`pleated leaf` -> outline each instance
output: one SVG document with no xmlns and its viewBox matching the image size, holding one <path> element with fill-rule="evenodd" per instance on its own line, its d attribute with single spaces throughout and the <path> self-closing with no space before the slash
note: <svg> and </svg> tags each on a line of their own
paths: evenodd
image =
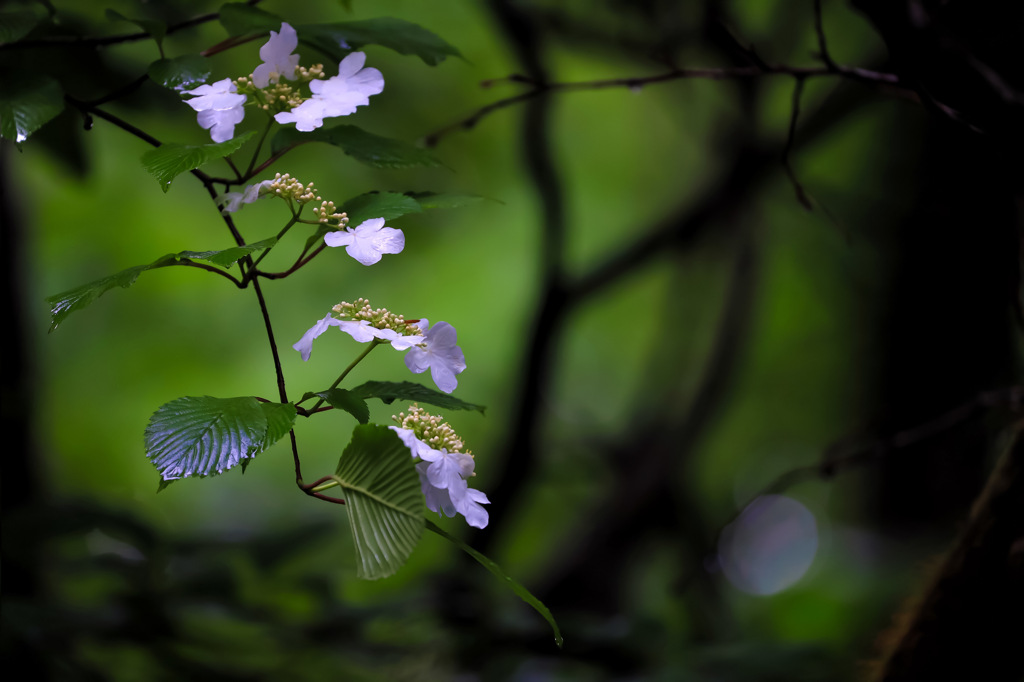
<svg viewBox="0 0 1024 682">
<path fill-rule="evenodd" d="M 16 73 L 14 74 L 0 74 L 0 136 L 20 144 L 43 125 L 58 115 L 64 108 L 64 94 L 58 82 L 52 78 L 40 74 Z"/>
<path fill-rule="evenodd" d="M 206 82 L 212 73 L 208 58 L 198 55 L 186 55 L 174 58 L 157 60 L 150 65 L 147 71 L 149 78 L 164 87 L 178 91 L 193 89 Z"/>
<path fill-rule="evenodd" d="M 167 193 L 174 178 L 183 173 L 196 169 L 213 160 L 226 157 L 236 151 L 250 138 L 255 135 L 255 131 L 249 131 L 224 142 L 199 145 L 186 145 L 174 143 L 167 143 L 143 153 L 141 160 L 146 170 L 158 180 L 163 191 Z"/>
<path fill-rule="evenodd" d="M 424 501 L 417 473 L 408 449 L 391 430 L 384 426 L 368 424 L 355 426 L 351 441 L 340 458 L 335 478 L 343 490 L 355 546 L 358 578 L 374 580 L 392 575 L 405 563 L 420 540 L 424 524 Z"/>
<path fill-rule="evenodd" d="M 432 32 L 416 24 L 395 18 L 380 17 L 364 20 L 299 26 L 297 30 L 301 41 L 313 45 L 340 60 L 349 50 L 357 50 L 368 44 L 374 44 L 389 48 L 401 54 L 418 56 L 425 64 L 436 66 L 448 56 L 462 56 L 457 49 Z"/>
</svg>

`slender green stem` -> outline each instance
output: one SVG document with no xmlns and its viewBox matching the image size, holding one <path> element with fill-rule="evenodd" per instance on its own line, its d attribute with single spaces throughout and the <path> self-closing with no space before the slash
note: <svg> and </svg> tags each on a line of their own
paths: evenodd
<svg viewBox="0 0 1024 682">
<path fill-rule="evenodd" d="M 248 167 L 246 171 L 245 178 L 247 180 L 252 177 L 256 162 L 265 140 L 274 121 L 274 118 L 268 118 L 268 121 L 261 135 Z"/>
<path fill-rule="evenodd" d="M 378 339 L 374 339 L 366 350 L 357 357 L 341 374 L 327 390 L 332 390 L 336 388 L 352 370 L 360 362 L 377 346 L 385 342 Z M 313 407 L 310 411 L 314 411 L 325 402 L 322 397 Z"/>
<path fill-rule="evenodd" d="M 237 184 L 244 182 L 241 174 L 231 158 L 229 157 L 225 157 L 225 160 L 235 175 Z"/>
<path fill-rule="evenodd" d="M 312 488 L 312 492 L 320 492 L 340 485 L 338 481 L 333 480 Z"/>
<path fill-rule="evenodd" d="M 298 221 L 298 214 L 295 214 L 276 236 L 276 240 L 280 240 Z M 273 246 L 264 251 L 260 255 L 253 263 L 249 271 L 255 273 L 255 268 L 270 252 L 273 248 Z"/>
</svg>

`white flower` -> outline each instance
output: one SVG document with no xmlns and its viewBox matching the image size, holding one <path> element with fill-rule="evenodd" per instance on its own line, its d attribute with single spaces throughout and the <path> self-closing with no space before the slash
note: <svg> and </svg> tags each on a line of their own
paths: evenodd
<svg viewBox="0 0 1024 682">
<path fill-rule="evenodd" d="M 353 52 L 345 57 L 339 64 L 339 74 L 327 80 L 316 79 L 310 82 L 309 86 L 313 96 L 290 111 L 277 113 L 274 118 L 279 124 L 296 123 L 296 129 L 302 132 L 309 132 L 321 126 L 324 118 L 350 115 L 355 112 L 358 106 L 368 105 L 370 96 L 381 93 L 384 87 L 384 82 L 381 72 L 375 68 L 363 68 L 365 61 L 365 54 L 361 52 Z"/>
<path fill-rule="evenodd" d="M 456 375 L 465 370 L 466 366 L 464 355 L 460 347 L 456 345 L 457 335 L 455 328 L 443 321 L 437 323 L 426 332 L 423 346 L 412 348 L 405 358 L 405 363 L 412 372 L 418 374 L 430 369 L 432 379 L 440 390 L 450 394 L 457 386 Z M 423 330 L 427 328 L 428 320 L 424 319 L 418 323 Z"/>
<path fill-rule="evenodd" d="M 469 525 L 478 528 L 485 528 L 490 517 L 481 504 L 489 504 L 489 500 L 483 492 L 468 487 L 468 482 L 462 477 L 472 475 L 474 460 L 468 455 L 435 450 L 416 438 L 412 430 L 389 426 L 410 450 L 413 456 L 423 460 L 416 465 L 427 507 L 432 511 L 443 514 L 451 519 L 458 512 L 465 517 Z"/>
<path fill-rule="evenodd" d="M 274 118 L 279 124 L 296 123 L 296 129 L 301 132 L 309 132 L 323 125 L 323 119 L 326 115 L 326 103 L 317 97 L 305 101 L 290 111 L 277 113 Z"/>
<path fill-rule="evenodd" d="M 225 214 L 234 212 L 240 209 L 243 204 L 249 204 L 255 202 L 258 198 L 269 195 L 263 189 L 272 185 L 274 181 L 270 180 L 266 180 L 259 183 L 249 185 L 241 192 L 228 192 L 221 195 L 217 198 L 217 202 L 222 205 L 222 213 Z"/>
<path fill-rule="evenodd" d="M 265 88 L 272 83 L 277 84 L 283 76 L 289 80 L 295 80 L 295 72 L 300 55 L 291 54 L 298 44 L 296 30 L 287 23 L 282 23 L 280 33 L 270 30 L 270 39 L 260 49 L 260 56 L 264 63 L 260 64 L 252 73 L 252 81 L 256 88 Z"/>
<path fill-rule="evenodd" d="M 299 341 L 292 346 L 295 350 L 299 351 L 303 361 L 308 361 L 311 354 L 313 340 L 317 338 L 327 330 L 330 326 L 341 326 L 341 321 L 328 314 L 327 316 L 320 320 L 303 335 Z"/>
<path fill-rule="evenodd" d="M 320 320 L 303 335 L 301 339 L 291 347 L 300 352 L 303 361 L 308 361 L 311 354 L 313 340 L 319 337 L 330 327 L 337 327 L 354 338 L 357 342 L 364 343 L 378 339 L 388 342 L 397 350 L 405 350 L 424 341 L 424 337 L 415 335 L 409 336 L 403 336 L 390 329 L 378 329 L 371 326 L 367 320 L 349 321 L 337 319 L 330 314 Z"/>
<path fill-rule="evenodd" d="M 361 263 L 368 266 L 379 262 L 384 254 L 396 254 L 402 251 L 405 243 L 404 234 L 401 230 L 384 226 L 385 218 L 376 218 L 365 221 L 355 228 L 347 227 L 342 231 L 328 232 L 324 237 L 324 241 L 330 247 L 345 246 L 348 254 Z"/>
<path fill-rule="evenodd" d="M 205 84 L 184 93 L 196 96 L 185 102 L 198 112 L 198 123 L 202 128 L 210 130 L 213 141 L 219 143 L 232 139 L 235 125 L 243 121 L 246 95 L 237 93 L 235 84 L 228 78 L 209 85 Z"/>
</svg>

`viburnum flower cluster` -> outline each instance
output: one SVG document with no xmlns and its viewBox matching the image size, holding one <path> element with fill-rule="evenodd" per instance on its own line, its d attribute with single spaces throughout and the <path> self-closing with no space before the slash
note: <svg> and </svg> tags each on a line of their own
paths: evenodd
<svg viewBox="0 0 1024 682">
<path fill-rule="evenodd" d="M 245 118 L 244 106 L 251 101 L 258 107 L 272 114 L 279 124 L 295 123 L 298 131 L 309 132 L 322 126 L 325 118 L 350 115 L 360 106 L 368 105 L 370 96 L 380 94 L 385 86 L 380 70 L 364 67 L 366 56 L 363 52 L 352 52 L 340 62 L 338 75 L 325 79 L 322 63 L 306 68 L 298 66 L 299 55 L 293 53 L 299 43 L 295 28 L 283 22 L 279 32 L 271 31 L 269 41 L 260 48 L 261 63 L 250 76 L 234 80 L 226 79 L 184 92 L 195 97 L 186 101 L 197 113 L 200 126 L 210 131 L 214 143 L 233 139 L 235 126 Z"/>
<path fill-rule="evenodd" d="M 431 415 L 414 403 L 407 414 L 403 412 L 391 418 L 400 426 L 389 426 L 409 449 L 413 457 L 420 460 L 416 466 L 428 509 L 452 517 L 457 513 L 462 514 L 470 526 L 483 529 L 488 523 L 488 512 L 480 505 L 490 503 L 483 492 L 468 487 L 467 479 L 475 475 L 475 460 L 471 452 L 465 449 L 464 442 L 440 415 Z"/>
<path fill-rule="evenodd" d="M 462 348 L 457 345 L 457 334 L 455 328 L 447 322 L 437 322 L 431 327 L 427 319 L 407 320 L 401 315 L 395 315 L 384 308 L 373 309 L 366 299 L 361 298 L 352 303 L 342 302 L 334 306 L 331 313 L 320 320 L 303 335 L 292 347 L 301 353 L 303 361 L 308 361 L 311 354 L 313 341 L 332 327 L 337 327 L 361 343 L 373 341 L 390 343 L 397 351 L 409 351 L 405 357 L 405 364 L 413 373 L 422 373 L 429 369 L 433 380 L 440 390 L 450 394 L 457 386 L 456 375 L 467 369 Z"/>
</svg>

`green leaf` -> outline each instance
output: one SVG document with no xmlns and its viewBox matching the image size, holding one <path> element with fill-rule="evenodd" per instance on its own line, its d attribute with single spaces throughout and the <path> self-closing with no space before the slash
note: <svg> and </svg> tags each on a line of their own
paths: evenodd
<svg viewBox="0 0 1024 682">
<path fill-rule="evenodd" d="M 380 45 L 406 55 L 416 55 L 428 65 L 435 66 L 449 56 L 462 56 L 457 49 L 433 33 L 416 24 L 394 18 L 382 17 L 367 20 L 299 26 L 297 31 L 301 41 L 309 43 L 338 58 L 345 53 L 372 44 Z"/>
<path fill-rule="evenodd" d="M 133 285 L 140 274 L 147 270 L 173 265 L 177 260 L 174 254 L 168 254 L 149 264 L 132 267 L 114 274 L 47 298 L 46 302 L 50 305 L 51 321 L 50 332 L 54 331 L 63 320 L 71 313 L 86 307 L 107 291 L 116 286 L 127 288 Z"/>
<path fill-rule="evenodd" d="M 233 247 L 224 250 L 199 252 L 185 251 L 176 254 L 177 258 L 192 259 L 200 259 L 222 267 L 228 267 L 251 253 L 273 247 L 278 241 L 275 236 L 256 243 Z"/>
<path fill-rule="evenodd" d="M 336 388 L 313 394 L 322 398 L 332 407 L 346 411 L 356 418 L 359 423 L 364 424 L 368 423 L 369 417 L 369 410 L 364 400 L 345 389 L 338 389 Z"/>
<path fill-rule="evenodd" d="M 355 226 L 368 219 L 384 217 L 388 221 L 410 213 L 422 212 L 422 209 L 417 201 L 405 195 L 392 192 L 370 192 L 356 197 L 345 202 L 338 210 L 347 213 L 350 225 Z"/>
<path fill-rule="evenodd" d="M 406 195 L 416 200 L 423 209 L 446 209 L 457 208 L 482 202 L 485 198 L 477 195 L 469 195 L 449 193 L 419 192 L 405 192 Z"/>
<path fill-rule="evenodd" d="M 160 407 L 152 416 L 145 432 L 145 447 L 147 455 L 164 479 L 216 475 L 239 464 L 242 460 L 254 456 L 268 447 L 267 438 L 269 425 L 267 414 L 254 397 L 220 398 L 205 396 L 179 398 Z M 275 434 L 281 430 L 279 424 L 275 429 Z"/>
<path fill-rule="evenodd" d="M 391 430 L 384 426 L 368 424 L 355 426 L 352 439 L 342 455 L 334 478 L 344 491 L 350 525 L 355 543 L 358 577 L 371 580 L 393 575 L 407 560 L 422 536 L 424 500 L 415 466 L 408 449 Z"/>
<path fill-rule="evenodd" d="M 128 288 L 133 285 L 141 273 L 149 270 L 186 263 L 193 259 L 200 259 L 222 267 L 227 267 L 249 253 L 272 246 L 277 242 L 275 237 L 254 244 L 217 251 L 196 252 L 190 251 L 164 255 L 151 263 L 132 267 L 111 275 L 46 298 L 51 314 L 51 333 L 71 313 L 86 307 L 106 292 L 115 287 Z"/>
<path fill-rule="evenodd" d="M 293 428 L 297 412 L 295 406 L 291 403 L 268 403 L 260 402 L 259 405 L 266 418 L 268 426 L 266 435 L 261 450 L 265 450 L 282 438 Z"/>
<path fill-rule="evenodd" d="M 396 400 L 405 400 L 433 405 L 447 409 L 466 410 L 475 410 L 484 415 L 486 407 L 469 403 L 444 393 L 410 382 L 396 382 L 370 381 L 351 389 L 351 393 L 362 399 L 376 398 L 381 400 L 384 404 L 390 404 Z"/>
<path fill-rule="evenodd" d="M 225 157 L 236 151 L 250 138 L 255 135 L 255 131 L 250 131 L 221 143 L 198 145 L 187 145 L 168 143 L 144 153 L 141 158 L 143 164 L 147 171 L 159 181 L 164 192 L 168 191 L 173 180 L 179 174 L 193 170 L 213 160 Z"/>
<path fill-rule="evenodd" d="M 162 43 L 167 31 L 167 27 L 165 23 L 157 20 L 137 19 L 129 18 L 117 11 L 112 9 L 107 9 L 105 13 L 108 20 L 115 21 L 125 21 L 134 24 L 153 37 L 158 46 L 162 47 Z"/>
<path fill-rule="evenodd" d="M 65 107 L 63 91 L 57 81 L 47 76 L 30 73 L 21 74 L 4 74 L 0 79 L 0 137 L 12 140 L 18 143 L 24 142 L 29 136 L 60 113 Z"/>
<path fill-rule="evenodd" d="M 245 3 L 228 3 L 221 6 L 219 13 L 219 21 L 231 36 L 240 36 L 252 33 L 265 33 L 271 30 L 279 31 L 283 20 L 278 16 Z"/>
<path fill-rule="evenodd" d="M 341 148 L 345 153 L 361 163 L 374 167 L 383 168 L 433 167 L 442 165 L 432 153 L 409 143 L 372 134 L 352 125 L 340 125 L 330 128 L 318 128 L 310 132 L 301 132 L 293 127 L 282 128 L 272 139 L 272 152 L 277 153 L 285 149 L 309 142 L 324 142 Z"/>
<path fill-rule="evenodd" d="M 169 59 L 161 59 L 151 64 L 148 69 L 148 74 L 151 79 L 164 87 L 178 91 L 192 89 L 204 83 L 211 76 L 212 72 L 207 58 L 199 55 L 187 55 Z"/>
<path fill-rule="evenodd" d="M 504 581 L 513 591 L 519 597 L 538 612 L 549 624 L 552 628 L 557 646 L 562 649 L 564 641 L 559 628 L 549 609 L 538 599 L 523 586 L 505 573 L 496 563 L 468 545 L 461 540 L 451 535 L 429 520 L 424 520 L 427 529 L 445 538 L 466 552 L 500 580 Z"/>
<path fill-rule="evenodd" d="M 16 42 L 28 34 L 42 19 L 35 12 L 30 10 L 17 10 L 13 11 L 0 12 L 0 44 Z"/>
</svg>

